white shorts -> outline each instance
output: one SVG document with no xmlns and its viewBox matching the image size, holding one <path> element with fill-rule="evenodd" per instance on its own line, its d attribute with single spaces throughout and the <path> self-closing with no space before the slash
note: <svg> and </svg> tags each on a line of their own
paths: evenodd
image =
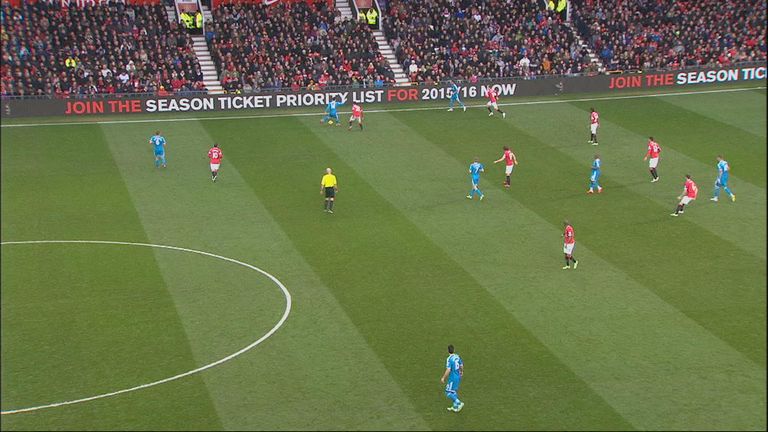
<svg viewBox="0 0 768 432">
<path fill-rule="evenodd" d="M 575 243 L 569 243 L 571 244 L 565 243 L 564 242 L 563 250 L 564 254 L 571 255 L 572 255 L 573 250 L 575 245 Z"/>
<path fill-rule="evenodd" d="M 362 117 L 357 117 L 353 115 L 351 115 L 349 121 L 351 122 L 355 120 L 357 120 L 358 123 L 361 123 L 362 121 Z"/>
<path fill-rule="evenodd" d="M 498 110 L 498 107 L 497 102 L 493 102 L 489 101 L 488 103 L 487 101 L 487 106 L 492 107 L 497 110 Z"/>
<path fill-rule="evenodd" d="M 590 126 L 591 134 L 596 134 L 599 125 L 597 124 L 591 124 Z"/>
<path fill-rule="evenodd" d="M 680 202 L 680 204 L 684 205 L 688 204 L 692 201 L 696 199 L 687 196 L 683 196 Z"/>
<path fill-rule="evenodd" d="M 657 157 L 655 158 L 653 158 L 649 159 L 649 168 L 655 168 L 657 167 L 659 158 Z"/>
<path fill-rule="evenodd" d="M 220 164 L 215 164 L 211 163 L 210 166 L 212 172 L 217 172 L 220 166 Z"/>
<path fill-rule="evenodd" d="M 511 175 L 512 171 L 513 173 L 514 165 L 506 165 L 505 168 L 505 174 L 507 175 Z"/>
</svg>

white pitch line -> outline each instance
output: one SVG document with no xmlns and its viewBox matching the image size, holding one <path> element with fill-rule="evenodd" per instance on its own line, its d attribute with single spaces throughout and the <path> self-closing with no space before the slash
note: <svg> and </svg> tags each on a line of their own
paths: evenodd
<svg viewBox="0 0 768 432">
<path fill-rule="evenodd" d="M 94 124 L 98 125 L 169 122 L 201 121 L 230 120 L 268 118 L 319 116 L 315 111 L 311 113 L 296 113 L 228 116 L 187 117 L 177 118 L 126 120 L 92 121 L 72 122 L 33 123 L 17 124 L 6 124 L 0 125 L 3 128 L 58 126 L 89 125 Z M 679 92 L 638 95 L 583 98 L 502 103 L 498 106 L 514 106 L 548 104 L 610 100 L 634 99 L 691 95 L 747 91 L 767 88 L 764 86 L 757 87 Z M 415 108 L 404 108 L 369 110 L 365 113 L 411 112 L 416 111 L 423 111 L 444 110 L 446 107 L 417 107 Z M 467 105 L 468 108 L 484 108 L 484 105 Z M 350 112 L 338 112 L 343 115 Z"/>
<path fill-rule="evenodd" d="M 207 370 L 233 359 L 250 350 L 260 344 L 275 333 L 286 321 L 291 311 L 292 299 L 288 289 L 274 276 L 259 268 L 237 260 L 212 253 L 180 247 L 145 243 L 114 241 L 88 240 L 32 240 L 30 241 L 8 241 L 0 242 L 0 245 L 21 244 L 77 243 L 86 244 L 106 244 L 119 245 L 142 246 L 188 252 L 211 257 L 234 263 L 256 271 L 269 278 L 281 289 L 286 300 L 286 308 L 281 318 L 273 328 L 256 341 L 233 353 L 221 359 L 192 370 L 164 379 L 133 387 L 79 399 L 25 408 L 0 411 L 1 415 L 15 414 L 80 403 L 144 389 L 172 381 Z"/>
</svg>

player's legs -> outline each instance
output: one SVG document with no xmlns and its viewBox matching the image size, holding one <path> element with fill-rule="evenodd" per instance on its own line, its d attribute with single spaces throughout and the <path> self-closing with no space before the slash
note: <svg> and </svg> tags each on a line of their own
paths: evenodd
<svg viewBox="0 0 768 432">
<path fill-rule="evenodd" d="M 713 196 L 712 200 L 716 202 L 719 198 L 721 184 L 719 179 L 716 179 L 713 191 Z"/>
<path fill-rule="evenodd" d="M 451 96 L 449 102 L 449 110 L 447 111 L 453 111 L 454 105 L 457 100 L 458 100 L 456 96 L 454 95 L 455 96 Z"/>
<path fill-rule="evenodd" d="M 511 185 L 511 175 L 513 171 L 514 167 L 514 165 L 507 165 L 505 168 L 505 177 L 506 175 L 505 182 L 505 187 L 509 188 Z"/>
<path fill-rule="evenodd" d="M 673 215 L 677 216 L 678 215 L 684 213 L 684 208 L 686 204 L 690 203 L 693 199 L 687 196 L 683 196 L 678 204 L 674 214 Z"/>
<path fill-rule="evenodd" d="M 164 152 L 160 157 L 161 163 L 163 168 L 167 167 L 166 156 Z"/>
<path fill-rule="evenodd" d="M 458 411 L 460 405 L 464 405 L 459 398 L 457 393 L 458 391 L 459 383 L 454 381 L 449 381 L 446 385 L 445 393 L 447 397 L 453 402 L 451 407 L 453 411 Z"/>
<path fill-rule="evenodd" d="M 219 167 L 221 165 L 212 163 L 210 165 L 212 180 L 212 181 L 216 181 L 218 173 Z"/>
<path fill-rule="evenodd" d="M 473 181 L 472 186 L 467 197 L 468 198 L 472 199 L 473 198 L 475 193 L 476 187 L 475 183 Z"/>
<path fill-rule="evenodd" d="M 565 260 L 565 265 L 562 269 L 569 269 L 572 261 L 575 269 L 578 262 L 573 256 L 573 250 L 576 243 L 564 243 L 563 247 L 563 251 Z"/>
<path fill-rule="evenodd" d="M 494 105 L 493 103 L 489 101 L 486 105 L 489 112 L 489 116 L 491 116 L 493 115 L 492 106 Z"/>
<path fill-rule="evenodd" d="M 720 183 L 722 187 L 726 193 L 731 199 L 735 201 L 735 197 L 728 186 L 728 174 L 726 173 L 725 172 L 721 179 Z"/>
<path fill-rule="evenodd" d="M 652 182 L 658 180 L 657 168 L 658 162 L 658 158 L 651 158 L 649 161 L 649 170 L 651 174 L 652 178 Z"/>
<path fill-rule="evenodd" d="M 477 179 L 477 180 L 473 182 L 473 187 L 477 194 L 479 195 L 481 201 L 483 199 L 484 195 L 484 194 L 479 188 L 479 179 Z"/>
<path fill-rule="evenodd" d="M 593 144 L 597 144 L 597 133 L 598 125 L 596 124 L 592 124 L 591 123 L 590 128 L 591 135 L 589 143 Z"/>
<path fill-rule="evenodd" d="M 161 153 L 157 153 L 157 152 L 153 155 L 155 156 L 155 160 L 154 163 L 156 168 L 161 166 Z"/>
<path fill-rule="evenodd" d="M 340 118 L 338 114 L 339 113 L 333 113 L 332 117 L 334 121 L 335 121 L 337 126 L 340 126 Z"/>
</svg>

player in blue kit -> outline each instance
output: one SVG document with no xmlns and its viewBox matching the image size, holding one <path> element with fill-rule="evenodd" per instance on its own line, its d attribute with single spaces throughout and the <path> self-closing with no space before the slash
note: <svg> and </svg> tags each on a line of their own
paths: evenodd
<svg viewBox="0 0 768 432">
<path fill-rule="evenodd" d="M 160 131 L 156 131 L 155 135 L 152 136 L 149 141 L 153 146 L 155 159 L 155 167 L 158 167 L 162 165 L 163 168 L 167 167 L 166 162 L 165 149 L 166 141 L 164 137 L 160 135 Z"/>
<path fill-rule="evenodd" d="M 716 202 L 718 201 L 721 187 L 722 187 L 729 196 L 731 200 L 735 202 L 736 198 L 728 186 L 729 173 L 730 169 L 728 162 L 724 160 L 722 156 L 718 154 L 717 158 L 717 162 L 718 176 L 715 183 L 714 192 L 714 196 L 709 200 Z"/>
<path fill-rule="evenodd" d="M 602 192 L 602 188 L 599 184 L 598 181 L 601 174 L 601 163 L 600 156 L 596 154 L 593 161 L 591 169 L 590 183 L 590 187 L 587 193 L 590 194 L 594 193 L 594 189 L 597 189 L 598 194 Z"/>
<path fill-rule="evenodd" d="M 464 112 L 467 109 L 465 105 L 460 99 L 459 88 L 457 84 L 453 80 L 449 81 L 450 85 L 449 92 L 450 90 L 450 98 L 449 107 L 448 111 L 453 111 L 454 104 L 458 102 L 458 103 L 462 108 Z"/>
<path fill-rule="evenodd" d="M 480 163 L 478 158 L 475 158 L 473 163 L 469 167 L 469 173 L 471 174 L 472 182 L 472 188 L 467 196 L 468 199 L 473 199 L 476 192 L 479 196 L 479 200 L 483 200 L 484 196 L 483 192 L 479 189 L 480 173 L 484 171 L 484 166 Z"/>
<path fill-rule="evenodd" d="M 451 412 L 460 412 L 464 406 L 463 402 L 459 400 L 457 392 L 459 388 L 460 382 L 463 375 L 463 362 L 459 355 L 454 352 L 454 345 L 448 345 L 448 351 L 449 355 L 446 361 L 446 368 L 440 382 L 446 384 L 445 391 L 446 396 L 453 401 L 452 406 L 447 408 Z"/>
<path fill-rule="evenodd" d="M 337 111 L 337 107 L 344 105 L 344 103 L 340 101 L 340 97 L 336 96 L 327 104 L 326 109 L 326 114 L 321 121 L 321 123 L 326 123 L 330 120 L 334 120 L 337 126 L 340 126 L 340 120 Z"/>
</svg>

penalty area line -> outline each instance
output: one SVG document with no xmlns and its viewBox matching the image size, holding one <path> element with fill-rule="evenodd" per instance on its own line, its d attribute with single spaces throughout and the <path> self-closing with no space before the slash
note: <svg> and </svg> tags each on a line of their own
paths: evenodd
<svg viewBox="0 0 768 432">
<path fill-rule="evenodd" d="M 319 116 L 319 113 L 312 112 L 310 113 L 261 114 L 248 115 L 192 117 L 153 119 L 89 121 L 10 124 L 2 124 L 0 127 L 7 128 L 54 126 L 95 125 L 150 123 L 199 121 L 234 120 L 248 119 Z M 667 97 L 706 94 L 726 93 L 766 89 L 765 85 L 756 87 L 674 92 L 636 95 L 597 97 L 517 102 L 500 103 L 499 106 L 515 106 L 538 105 L 609 100 L 640 99 L 644 98 Z M 368 113 L 410 112 L 444 110 L 446 107 L 415 107 L 411 108 L 379 109 L 364 111 Z M 469 108 L 485 108 L 485 104 L 478 105 L 465 105 Z M 349 112 L 339 112 L 339 114 L 349 114 Z"/>
</svg>

